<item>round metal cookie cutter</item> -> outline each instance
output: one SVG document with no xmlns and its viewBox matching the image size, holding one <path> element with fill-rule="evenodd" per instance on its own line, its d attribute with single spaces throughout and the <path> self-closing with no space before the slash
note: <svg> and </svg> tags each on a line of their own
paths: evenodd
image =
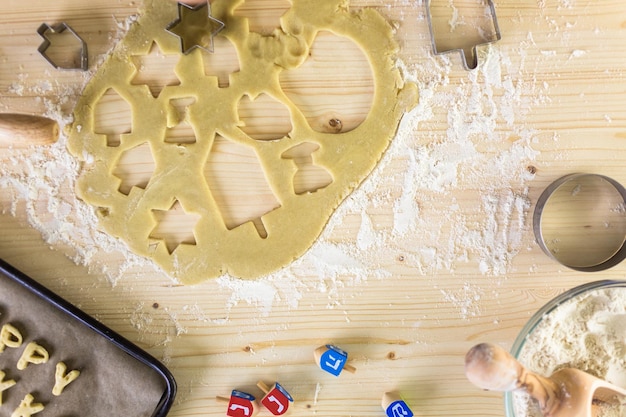
<svg viewBox="0 0 626 417">
<path fill-rule="evenodd" d="M 626 258 L 626 190 L 620 183 L 603 175 L 583 173 L 574 173 L 560 178 L 548 186 L 538 199 L 533 216 L 533 230 L 538 244 L 548 256 L 565 266 L 577 271 L 592 272 L 605 270 L 616 265 Z"/>
</svg>

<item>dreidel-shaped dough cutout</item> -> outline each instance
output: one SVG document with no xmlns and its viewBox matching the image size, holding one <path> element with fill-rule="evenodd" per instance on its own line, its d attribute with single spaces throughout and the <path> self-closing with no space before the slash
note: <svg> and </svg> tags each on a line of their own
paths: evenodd
<svg viewBox="0 0 626 417">
<path fill-rule="evenodd" d="M 381 406 L 385 411 L 387 417 L 413 417 L 414 414 L 406 402 L 402 398 L 399 393 L 395 392 L 388 392 L 383 395 Z"/>
<path fill-rule="evenodd" d="M 258 403 L 255 397 L 242 391 L 236 390 L 232 390 L 230 398 L 228 398 L 219 396 L 215 398 L 219 401 L 228 403 L 228 407 L 226 413 L 227 416 L 234 417 L 251 417 L 257 414 L 259 407 Z"/>
<path fill-rule="evenodd" d="M 12 380 L 13 379 L 5 380 L 4 379 L 6 375 L 3 371 L 0 371 L 0 407 L 2 404 L 3 392 L 16 384 L 16 381 Z"/>
<path fill-rule="evenodd" d="M 328 344 L 328 345 L 321 346 L 314 351 L 314 355 L 316 362 L 320 367 L 323 370 L 335 376 L 339 376 L 343 369 L 351 373 L 356 372 L 356 368 L 348 364 L 347 365 L 348 357 L 348 353 L 333 345 Z"/>
<path fill-rule="evenodd" d="M 49 358 L 49 354 L 47 350 L 42 346 L 34 342 L 29 342 L 31 343 L 27 344 L 20 358 L 17 363 L 17 370 L 23 370 L 30 364 L 42 364 L 47 362 Z"/>
<path fill-rule="evenodd" d="M 260 403 L 274 415 L 284 415 L 288 410 L 290 403 L 294 401 L 291 395 L 277 382 L 270 388 L 264 382 L 260 381 L 256 384 L 265 394 Z"/>
<path fill-rule="evenodd" d="M 309 193 L 313 193 L 330 185 L 333 181 L 332 175 L 323 167 L 316 165 L 313 160 L 313 154 L 321 148 L 318 144 L 309 142 L 305 142 L 292 147 L 281 154 L 281 158 L 292 160 L 297 169 L 292 179 L 294 192 L 298 195 Z"/>
<path fill-rule="evenodd" d="M 20 331 L 10 324 L 6 324 L 1 327 L 0 333 L 0 353 L 4 351 L 5 347 L 16 348 L 22 346 L 23 338 Z"/>
<path fill-rule="evenodd" d="M 44 405 L 40 403 L 33 403 L 34 398 L 31 394 L 27 394 L 18 406 L 11 415 L 11 417 L 29 417 L 34 414 L 38 413 L 44 409 Z"/>
<path fill-rule="evenodd" d="M 66 386 L 78 378 L 80 371 L 76 370 L 71 371 L 66 373 L 67 367 L 64 362 L 58 362 L 56 366 L 55 375 L 55 382 L 54 386 L 52 390 L 53 395 L 58 396 L 62 393 Z"/>
</svg>

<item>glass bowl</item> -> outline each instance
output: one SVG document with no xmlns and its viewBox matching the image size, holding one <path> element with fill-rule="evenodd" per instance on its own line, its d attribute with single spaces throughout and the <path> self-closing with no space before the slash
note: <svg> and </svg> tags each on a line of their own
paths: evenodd
<svg viewBox="0 0 626 417">
<path fill-rule="evenodd" d="M 577 297 L 589 292 L 613 288 L 621 288 L 626 290 L 626 281 L 610 280 L 601 280 L 592 282 L 575 287 L 559 295 L 547 303 L 536 312 L 524 326 L 515 340 L 511 348 L 511 353 L 516 359 L 520 355 L 529 337 L 546 316 L 555 310 L 564 303 Z M 514 404 L 515 396 L 513 392 L 505 392 L 504 398 L 506 415 L 508 417 L 516 417 Z"/>
</svg>

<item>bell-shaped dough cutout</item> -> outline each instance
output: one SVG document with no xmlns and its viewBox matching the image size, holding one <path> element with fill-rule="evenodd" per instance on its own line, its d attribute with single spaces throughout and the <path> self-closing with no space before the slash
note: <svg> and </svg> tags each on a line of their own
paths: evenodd
<svg viewBox="0 0 626 417">
<path fill-rule="evenodd" d="M 280 83 L 283 90 L 288 97 L 302 112 L 313 130 L 325 133 L 344 133 L 355 129 L 366 119 L 372 106 L 374 94 L 374 79 L 370 63 L 359 46 L 350 39 L 322 30 L 317 36 L 311 48 L 309 57 L 300 67 L 290 71 L 285 71 L 280 74 Z"/>
<path fill-rule="evenodd" d="M 238 104 L 238 114 L 241 124 L 240 129 L 249 136 L 256 140 L 274 140 L 283 138 L 288 135 L 292 128 L 291 120 L 289 110 L 285 105 L 266 94 L 261 94 L 252 101 L 248 95 L 243 96 Z"/>
<path fill-rule="evenodd" d="M 107 146 L 112 147 L 116 147 L 120 145 L 122 135 L 131 133 L 132 129 L 132 112 L 130 104 L 113 88 L 108 88 L 96 103 L 93 113 L 94 121 L 94 133 L 101 134 L 106 136 Z"/>
<path fill-rule="evenodd" d="M 136 187 L 145 189 L 151 178 L 155 170 L 155 164 L 149 144 L 146 142 L 123 152 L 120 157 L 115 167 L 112 171 L 113 175 L 121 180 L 121 182 L 118 190 L 123 194 L 128 195 L 132 187 Z"/>
<path fill-rule="evenodd" d="M 247 222 L 252 222 L 256 227 L 260 237 L 264 238 L 268 235 L 262 221 L 262 216 L 278 208 L 280 204 L 269 185 L 262 167 L 255 152 L 252 148 L 230 141 L 216 134 L 216 137 L 204 169 L 204 175 L 227 228 L 231 230 Z"/>
<path fill-rule="evenodd" d="M 246 1 L 234 10 L 234 15 L 244 17 L 247 19 L 249 31 L 264 35 L 270 35 L 275 29 L 280 28 L 280 17 L 292 6 L 288 0 L 244 0 Z"/>
</svg>

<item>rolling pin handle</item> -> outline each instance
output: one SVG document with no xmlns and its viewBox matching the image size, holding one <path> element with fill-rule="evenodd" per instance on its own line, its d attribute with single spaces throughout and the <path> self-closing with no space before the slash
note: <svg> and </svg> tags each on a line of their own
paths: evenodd
<svg viewBox="0 0 626 417">
<path fill-rule="evenodd" d="M 34 145 L 47 145 L 55 143 L 59 137 L 60 130 L 57 122 L 45 117 L 32 115 L 4 113 L 0 115 L 0 148 L 23 148 Z"/>
</svg>

